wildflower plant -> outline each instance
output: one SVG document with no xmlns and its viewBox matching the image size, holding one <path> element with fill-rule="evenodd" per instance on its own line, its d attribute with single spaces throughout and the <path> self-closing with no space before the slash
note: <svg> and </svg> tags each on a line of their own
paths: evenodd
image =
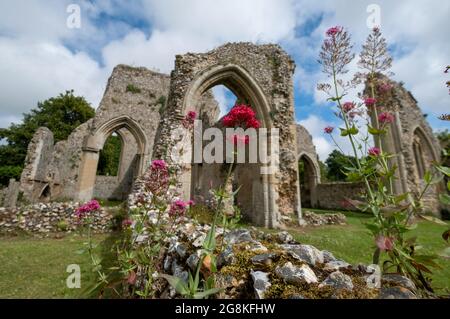
<svg viewBox="0 0 450 319">
<path fill-rule="evenodd" d="M 90 293 L 94 291 L 98 288 L 108 283 L 107 275 L 102 265 L 102 259 L 95 252 L 97 245 L 93 243 L 92 236 L 92 225 L 93 219 L 92 214 L 101 209 L 100 203 L 96 200 L 92 200 L 76 208 L 74 215 L 79 230 L 81 235 L 87 234 L 88 241 L 82 244 L 86 247 L 78 251 L 79 255 L 80 254 L 88 253 L 91 263 L 92 267 L 92 271 L 97 274 L 97 281 L 93 288 L 92 286 Z"/>
<path fill-rule="evenodd" d="M 331 80 L 331 84 L 319 84 L 318 89 L 328 94 L 329 100 L 335 103 L 337 117 L 343 121 L 339 134 L 349 140 L 355 161 L 349 163 L 344 169 L 349 180 L 363 182 L 365 186 L 365 198 L 363 202 L 348 200 L 356 207 L 373 215 L 373 221 L 366 225 L 373 235 L 375 250 L 373 256 L 373 263 L 382 265 L 383 272 L 395 272 L 409 277 L 423 291 L 433 292 L 428 275 L 432 272 L 431 268 L 438 266 L 435 261 L 436 256 L 422 252 L 414 237 L 407 237 L 408 232 L 416 226 L 413 222 L 415 216 L 438 222 L 435 218 L 423 215 L 423 207 L 421 200 L 431 185 L 440 183 L 443 174 L 427 172 L 424 177 L 425 185 L 421 193 L 416 196 L 412 194 L 395 194 L 392 186 L 395 177 L 396 167 L 390 161 L 397 154 L 390 154 L 383 149 L 381 139 L 388 131 L 391 123 L 395 122 L 395 115 L 387 111 L 379 111 L 384 107 L 380 104 L 386 100 L 385 95 L 390 93 L 392 85 L 385 79 L 391 74 L 389 70 L 392 64 L 392 58 L 388 55 L 387 45 L 379 28 L 374 28 L 363 46 L 358 65 L 361 70 L 351 82 L 344 82 L 342 78 L 348 71 L 348 66 L 354 57 L 350 36 L 344 28 L 339 26 L 328 29 L 320 54 L 319 60 L 324 72 Z M 363 102 L 344 101 L 344 97 L 359 83 L 365 83 L 367 89 L 361 96 Z M 364 121 L 369 135 L 361 138 L 357 119 Z M 326 127 L 323 132 L 331 137 L 340 150 L 341 149 L 334 139 L 332 127 Z M 375 141 L 375 146 L 371 148 L 369 134 Z M 368 115 L 374 120 L 375 124 L 371 125 Z"/>
</svg>

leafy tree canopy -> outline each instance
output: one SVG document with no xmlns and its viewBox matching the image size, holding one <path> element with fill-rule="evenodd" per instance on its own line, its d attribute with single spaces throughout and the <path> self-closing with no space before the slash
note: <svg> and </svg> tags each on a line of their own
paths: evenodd
<svg viewBox="0 0 450 319">
<path fill-rule="evenodd" d="M 84 97 L 79 96 L 75 96 L 73 90 L 71 90 L 43 102 L 39 102 L 36 108 L 25 114 L 22 123 L 18 124 L 13 124 L 8 128 L 4 129 L 0 129 L 0 139 L 7 143 L 0 146 L 0 183 L 6 185 L 10 178 L 19 178 L 22 170 L 27 151 L 28 145 L 37 129 L 43 126 L 49 128 L 53 133 L 56 142 L 66 139 L 74 129 L 91 118 L 95 115 L 95 111 L 85 99 Z"/>
<path fill-rule="evenodd" d="M 349 156 L 344 154 L 338 150 L 333 150 L 325 162 L 327 169 L 326 176 L 328 180 L 332 182 L 335 181 L 346 181 L 345 171 L 344 167 L 349 167 L 352 163 L 356 165 L 356 161 L 353 156 Z"/>
</svg>

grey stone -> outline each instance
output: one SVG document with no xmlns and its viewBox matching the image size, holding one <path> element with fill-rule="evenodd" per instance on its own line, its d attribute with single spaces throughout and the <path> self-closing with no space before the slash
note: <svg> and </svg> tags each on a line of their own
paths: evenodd
<svg viewBox="0 0 450 319">
<path fill-rule="evenodd" d="M 192 271 L 196 271 L 198 265 L 199 259 L 200 261 L 199 254 L 197 253 L 193 253 L 195 254 L 191 254 L 186 261 L 186 263 L 188 266 Z"/>
<path fill-rule="evenodd" d="M 336 289 L 342 289 L 353 290 L 353 284 L 352 280 L 350 276 L 346 275 L 339 271 L 336 271 L 332 273 L 319 285 L 319 287 L 330 286 L 334 287 Z"/>
<path fill-rule="evenodd" d="M 252 242 L 253 240 L 249 230 L 245 229 L 236 229 L 238 230 L 233 230 L 227 233 L 224 238 L 224 241 L 229 244 L 236 244 L 246 242 Z"/>
<path fill-rule="evenodd" d="M 218 255 L 217 260 L 217 266 L 220 267 L 221 267 L 232 264 L 235 260 L 235 257 L 232 246 L 229 245 Z"/>
<path fill-rule="evenodd" d="M 278 254 L 274 253 L 267 253 L 263 254 L 260 254 L 255 256 L 251 258 L 251 262 L 256 265 L 270 265 L 278 256 Z"/>
<path fill-rule="evenodd" d="M 254 271 L 252 270 L 250 274 L 253 280 L 253 285 L 255 292 L 255 297 L 258 299 L 264 299 L 264 295 L 267 290 L 271 285 L 270 281 L 269 280 L 268 273 L 267 273 L 260 271 Z"/>
<path fill-rule="evenodd" d="M 325 264 L 326 263 L 327 263 L 331 261 L 336 261 L 337 259 L 332 253 L 326 250 L 323 250 L 322 252 Z"/>
<path fill-rule="evenodd" d="M 384 283 L 388 283 L 390 287 L 391 286 L 394 285 L 403 287 L 408 289 L 414 292 L 417 290 L 416 286 L 413 281 L 406 277 L 398 274 L 384 274 L 381 279 L 382 280 L 382 284 Z"/>
<path fill-rule="evenodd" d="M 331 261 L 325 264 L 323 269 L 328 271 L 331 270 L 339 270 L 343 268 L 347 268 L 352 266 L 348 263 L 344 261 L 338 260 L 334 260 L 336 261 Z"/>
<path fill-rule="evenodd" d="M 172 263 L 172 272 L 173 276 L 177 277 L 181 279 L 186 282 L 188 281 L 189 276 L 188 272 L 184 270 L 183 266 L 179 265 L 175 259 Z"/>
<path fill-rule="evenodd" d="M 281 267 L 279 265 L 275 270 L 276 275 L 281 278 L 288 283 L 295 284 L 300 284 L 304 282 L 309 283 L 315 283 L 319 281 L 315 274 L 313 270 L 308 266 L 304 264 L 299 267 L 295 266 L 290 262 L 288 262 Z"/>
<path fill-rule="evenodd" d="M 322 252 L 313 246 L 309 245 L 293 245 L 285 244 L 280 246 L 286 250 L 290 255 L 296 259 L 306 262 L 310 265 L 314 266 L 318 263 L 324 263 L 324 257 Z"/>
<path fill-rule="evenodd" d="M 382 299 L 417 299 L 417 296 L 408 289 L 407 289 L 403 287 L 382 287 L 380 290 L 379 297 L 377 298 Z"/>
<path fill-rule="evenodd" d="M 278 241 L 283 244 L 288 244 L 294 241 L 294 239 L 291 234 L 290 235 L 287 231 L 283 231 L 276 234 Z"/>
</svg>

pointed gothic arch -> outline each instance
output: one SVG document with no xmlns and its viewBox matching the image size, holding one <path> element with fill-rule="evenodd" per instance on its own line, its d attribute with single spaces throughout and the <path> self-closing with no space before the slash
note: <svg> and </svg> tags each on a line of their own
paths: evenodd
<svg viewBox="0 0 450 319">
<path fill-rule="evenodd" d="M 139 175 L 143 173 L 144 165 L 144 158 L 147 151 L 147 140 L 144 132 L 137 122 L 127 116 L 122 116 L 120 117 L 114 118 L 102 124 L 96 129 L 85 139 L 78 179 L 78 200 L 83 201 L 89 200 L 93 197 L 98 163 L 99 157 L 99 153 L 108 137 L 113 133 L 125 129 L 131 133 L 137 144 L 137 164 L 136 169 L 137 171 L 135 175 Z"/>
</svg>

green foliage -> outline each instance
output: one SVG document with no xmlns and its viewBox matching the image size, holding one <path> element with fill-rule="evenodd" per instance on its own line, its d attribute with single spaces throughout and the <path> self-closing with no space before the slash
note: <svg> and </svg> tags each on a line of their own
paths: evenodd
<svg viewBox="0 0 450 319">
<path fill-rule="evenodd" d="M 0 183 L 4 184 L 10 177 L 18 177 L 23 166 L 27 151 L 27 147 L 35 132 L 40 127 L 48 127 L 54 134 L 55 143 L 62 140 L 66 139 L 74 129 L 91 118 L 95 115 L 95 111 L 83 97 L 75 96 L 71 90 L 43 102 L 39 102 L 36 108 L 25 114 L 22 123 L 18 124 L 12 124 L 8 129 L 0 129 L 0 139 L 6 141 L 6 144 L 0 146 Z"/>
<path fill-rule="evenodd" d="M 330 154 L 326 161 L 325 161 L 327 168 L 326 176 L 329 181 L 347 181 L 347 175 L 345 169 L 347 167 L 356 165 L 356 161 L 354 156 L 348 156 L 344 154 L 337 150 L 333 150 Z"/>
<path fill-rule="evenodd" d="M 128 84 L 126 88 L 126 92 L 134 93 L 135 94 L 141 93 L 141 89 L 132 84 Z"/>
<path fill-rule="evenodd" d="M 8 185 L 10 179 L 16 179 L 16 180 L 20 179 L 20 176 L 22 171 L 22 167 L 20 166 L 11 166 L 5 165 L 7 166 L 0 166 L 0 184 L 3 185 Z"/>
<path fill-rule="evenodd" d="M 121 147 L 122 147 L 120 138 L 116 135 L 110 135 L 106 141 L 103 148 L 100 153 L 98 167 L 97 171 L 97 175 L 108 176 L 117 176 L 120 163 Z"/>
<path fill-rule="evenodd" d="M 69 225 L 67 221 L 66 220 L 63 220 L 59 221 L 57 225 L 57 229 L 62 232 L 64 232 L 68 230 Z"/>
</svg>

